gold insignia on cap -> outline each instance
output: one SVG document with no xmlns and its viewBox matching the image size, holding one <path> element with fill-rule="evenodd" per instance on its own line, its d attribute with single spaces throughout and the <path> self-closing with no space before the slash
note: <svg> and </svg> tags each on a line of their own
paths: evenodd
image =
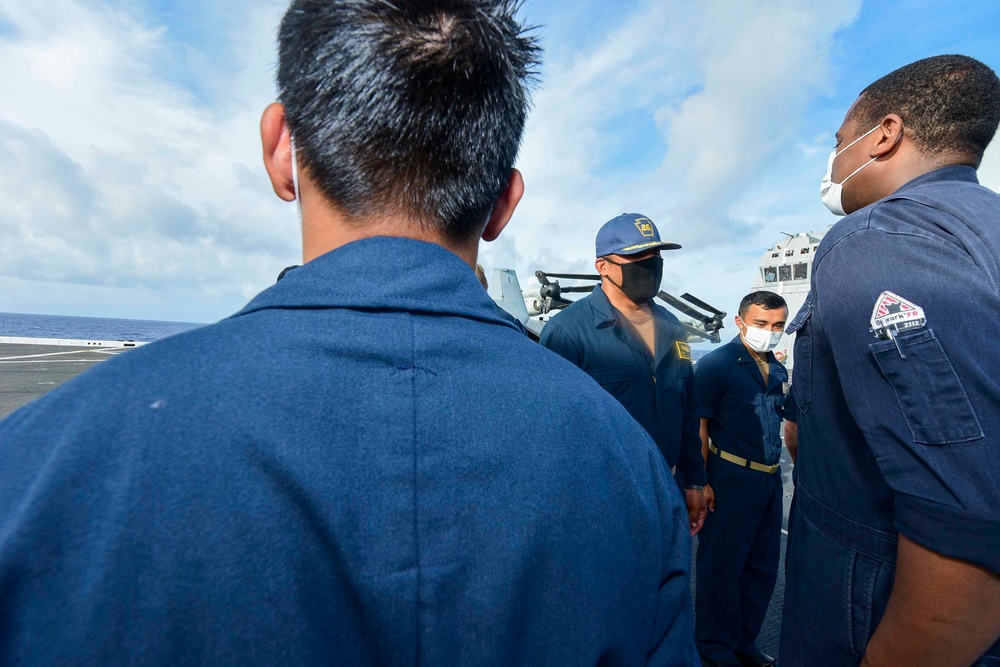
<svg viewBox="0 0 1000 667">
<path fill-rule="evenodd" d="M 654 237 L 655 231 L 652 222 L 647 218 L 638 218 L 633 222 L 637 228 L 642 235 L 642 236 L 650 238 Z"/>
</svg>

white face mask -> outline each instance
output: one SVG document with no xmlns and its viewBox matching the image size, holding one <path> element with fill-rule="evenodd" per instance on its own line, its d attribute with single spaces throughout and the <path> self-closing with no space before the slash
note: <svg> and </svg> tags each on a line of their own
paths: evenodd
<svg viewBox="0 0 1000 667">
<path fill-rule="evenodd" d="M 762 353 L 766 353 L 774 349 L 780 341 L 783 332 L 772 332 L 766 329 L 752 327 L 747 324 L 745 333 L 741 332 L 742 337 L 748 347 L 755 351 Z"/>
<path fill-rule="evenodd" d="M 837 156 L 879 128 L 882 124 L 879 124 L 855 140 L 839 151 L 835 150 L 831 151 L 828 161 L 828 167 L 826 173 L 821 182 L 820 193 L 823 204 L 833 213 L 838 216 L 846 215 L 842 205 L 842 185 L 878 158 L 873 158 L 847 176 L 840 184 L 832 182 L 832 172 L 834 162 Z"/>
</svg>

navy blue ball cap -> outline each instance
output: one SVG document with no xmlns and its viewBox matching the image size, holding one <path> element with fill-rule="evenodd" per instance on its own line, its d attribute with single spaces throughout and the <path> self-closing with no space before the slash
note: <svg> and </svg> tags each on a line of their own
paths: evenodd
<svg viewBox="0 0 1000 667">
<path fill-rule="evenodd" d="M 682 248 L 679 244 L 662 241 L 659 232 L 653 223 L 648 217 L 635 213 L 624 213 L 605 223 L 598 232 L 596 239 L 596 257 L 603 257 L 611 254 L 624 255 L 638 254 L 653 249 L 671 250 Z"/>
</svg>

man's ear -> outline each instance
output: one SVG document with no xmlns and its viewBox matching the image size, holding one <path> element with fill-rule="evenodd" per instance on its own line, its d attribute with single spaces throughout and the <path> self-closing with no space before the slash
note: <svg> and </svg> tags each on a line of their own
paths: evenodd
<svg viewBox="0 0 1000 667">
<path fill-rule="evenodd" d="M 500 195 L 483 231 L 482 239 L 488 242 L 494 241 L 500 234 L 511 218 L 516 207 L 524 194 L 524 180 L 518 169 L 512 169 L 506 186 Z"/>
<path fill-rule="evenodd" d="M 904 127 L 903 122 L 900 116 L 896 114 L 889 114 L 883 119 L 879 129 L 875 134 L 878 138 L 878 142 L 870 149 L 869 157 L 874 158 L 882 157 L 887 155 L 896 149 L 900 144 L 902 139 Z"/>
<path fill-rule="evenodd" d="M 264 110 L 260 125 L 261 138 L 263 151 L 263 161 L 274 191 L 281 200 L 290 202 L 296 199 L 292 168 L 292 153 L 290 131 L 287 124 L 284 107 L 279 103 L 272 103 Z"/>
<path fill-rule="evenodd" d="M 607 272 L 607 264 L 606 260 L 602 257 L 595 258 L 595 263 L 594 265 L 599 275 L 604 276 Z"/>
</svg>

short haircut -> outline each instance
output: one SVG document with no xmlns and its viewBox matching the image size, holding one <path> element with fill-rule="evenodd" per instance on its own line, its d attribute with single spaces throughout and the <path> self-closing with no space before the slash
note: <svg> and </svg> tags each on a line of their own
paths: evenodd
<svg viewBox="0 0 1000 667">
<path fill-rule="evenodd" d="M 787 304 L 784 298 L 773 292 L 761 290 L 752 292 L 744 297 L 740 303 L 738 313 L 742 320 L 751 306 L 755 305 L 760 306 L 766 310 L 771 310 L 779 308 L 785 308 L 787 312 Z"/>
<path fill-rule="evenodd" d="M 277 85 L 300 162 L 328 200 L 352 219 L 385 214 L 402 214 L 457 241 L 478 235 L 508 180 L 521 142 L 540 50 L 536 40 L 516 17 L 521 0 L 293 0 L 280 25 Z"/>
<path fill-rule="evenodd" d="M 901 117 L 913 140 L 921 151 L 932 154 L 952 152 L 977 158 L 977 165 L 1000 124 L 1000 81 L 994 71 L 976 59 L 959 55 L 942 55 L 919 60 L 896 70 L 874 82 L 862 91 L 850 114 L 863 131 L 880 123 L 887 114 L 896 113 Z"/>
</svg>

